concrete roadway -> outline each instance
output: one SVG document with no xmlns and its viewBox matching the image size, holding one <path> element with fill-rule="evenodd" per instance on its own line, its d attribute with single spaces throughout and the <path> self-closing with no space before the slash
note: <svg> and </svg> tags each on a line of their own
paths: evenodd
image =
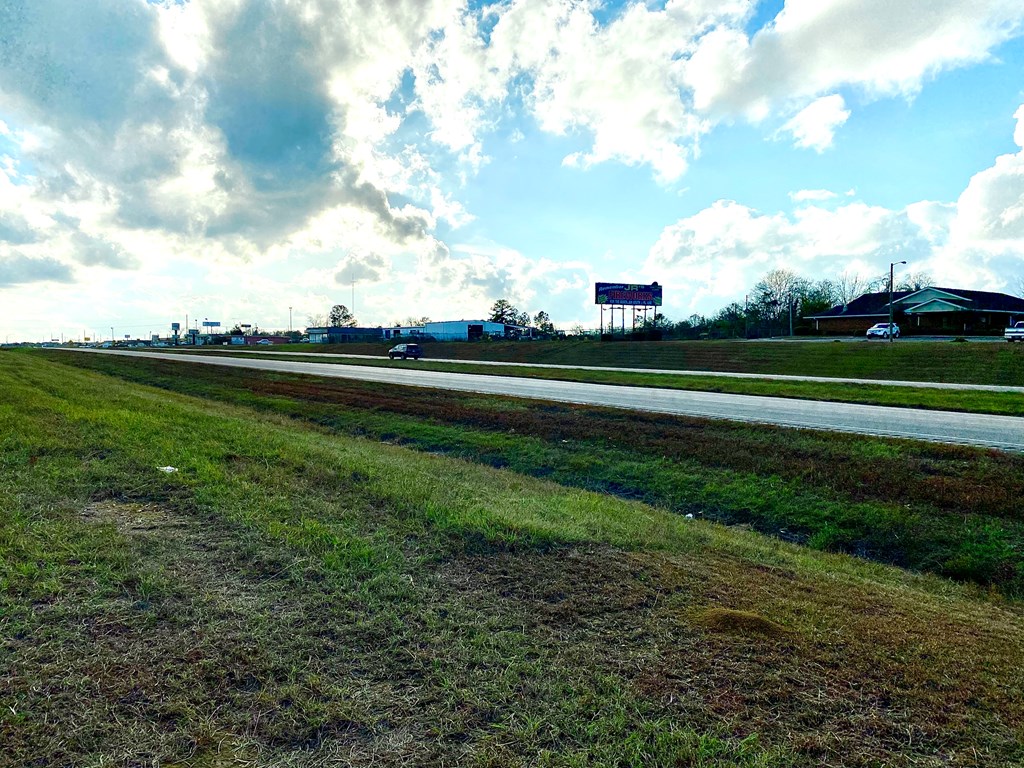
<svg viewBox="0 0 1024 768">
<path fill-rule="evenodd" d="M 414 368 L 374 367 L 261 359 L 252 356 L 238 357 L 92 349 L 77 349 L 68 351 L 150 358 L 219 366 L 304 374 L 402 385 L 510 396 L 690 416 L 892 437 L 1024 451 L 1024 418 L 779 398 L 573 382 L 418 370 Z"/>
</svg>

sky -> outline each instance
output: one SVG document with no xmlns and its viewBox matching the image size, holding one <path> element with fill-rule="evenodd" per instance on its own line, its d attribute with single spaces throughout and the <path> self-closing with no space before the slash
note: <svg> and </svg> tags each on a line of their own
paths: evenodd
<svg viewBox="0 0 1024 768">
<path fill-rule="evenodd" d="M 501 297 L 531 314 L 545 310 L 559 328 L 598 326 L 594 282 L 660 282 L 669 319 L 709 313 L 743 297 L 768 270 L 785 267 L 810 280 L 882 274 L 897 260 L 902 271 L 931 273 L 937 285 L 1017 293 L 1024 284 L 1024 4 L 1017 0 L 679 0 L 622 3 L 581 0 L 178 0 L 0 0 L 0 341 L 166 335 L 172 322 L 254 323 L 265 329 L 303 328 L 338 302 L 349 305 L 362 325 L 390 324 L 410 318 L 476 319 Z"/>
</svg>

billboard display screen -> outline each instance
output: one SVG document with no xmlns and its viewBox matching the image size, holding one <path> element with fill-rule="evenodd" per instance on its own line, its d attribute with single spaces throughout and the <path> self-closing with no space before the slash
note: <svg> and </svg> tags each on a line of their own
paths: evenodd
<svg viewBox="0 0 1024 768">
<path fill-rule="evenodd" d="M 218 327 L 221 325 L 220 321 L 205 321 L 201 324 L 205 327 L 211 327 L 209 328 Z"/>
<path fill-rule="evenodd" d="M 171 324 L 171 330 L 175 332 L 179 331 L 180 329 L 180 323 L 176 322 L 175 322 Z"/>
<path fill-rule="evenodd" d="M 649 285 L 637 284 L 605 283 L 596 283 L 595 298 L 595 303 L 600 305 L 619 306 L 662 306 L 662 286 L 655 282 Z"/>
</svg>

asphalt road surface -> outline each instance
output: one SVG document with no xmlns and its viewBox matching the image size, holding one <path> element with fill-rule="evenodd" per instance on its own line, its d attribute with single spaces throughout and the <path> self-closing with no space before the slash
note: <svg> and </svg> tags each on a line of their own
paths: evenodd
<svg viewBox="0 0 1024 768">
<path fill-rule="evenodd" d="M 572 382 L 419 370 L 413 368 L 375 367 L 275 360 L 250 356 L 237 357 L 91 349 L 79 349 L 67 351 L 141 357 L 228 367 L 293 373 L 537 399 L 697 417 L 761 423 L 800 428 L 885 436 L 1024 451 L 1024 418 L 767 397 Z"/>
</svg>

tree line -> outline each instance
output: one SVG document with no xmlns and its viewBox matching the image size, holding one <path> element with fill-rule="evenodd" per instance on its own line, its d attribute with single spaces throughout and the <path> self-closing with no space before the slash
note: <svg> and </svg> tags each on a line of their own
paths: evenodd
<svg viewBox="0 0 1024 768">
<path fill-rule="evenodd" d="M 757 282 L 743 303 L 732 302 L 712 315 L 694 314 L 683 320 L 673 321 L 658 313 L 639 328 L 658 329 L 667 335 L 683 338 L 714 337 L 719 338 L 799 334 L 810 329 L 812 323 L 804 318 L 819 314 L 839 304 L 845 305 L 864 294 L 886 291 L 889 286 L 889 272 L 866 278 L 854 273 L 844 273 L 834 279 L 808 280 L 787 269 L 776 269 L 769 272 Z M 932 276 L 924 271 L 902 276 L 893 286 L 894 291 L 920 290 L 933 282 Z"/>
</svg>

